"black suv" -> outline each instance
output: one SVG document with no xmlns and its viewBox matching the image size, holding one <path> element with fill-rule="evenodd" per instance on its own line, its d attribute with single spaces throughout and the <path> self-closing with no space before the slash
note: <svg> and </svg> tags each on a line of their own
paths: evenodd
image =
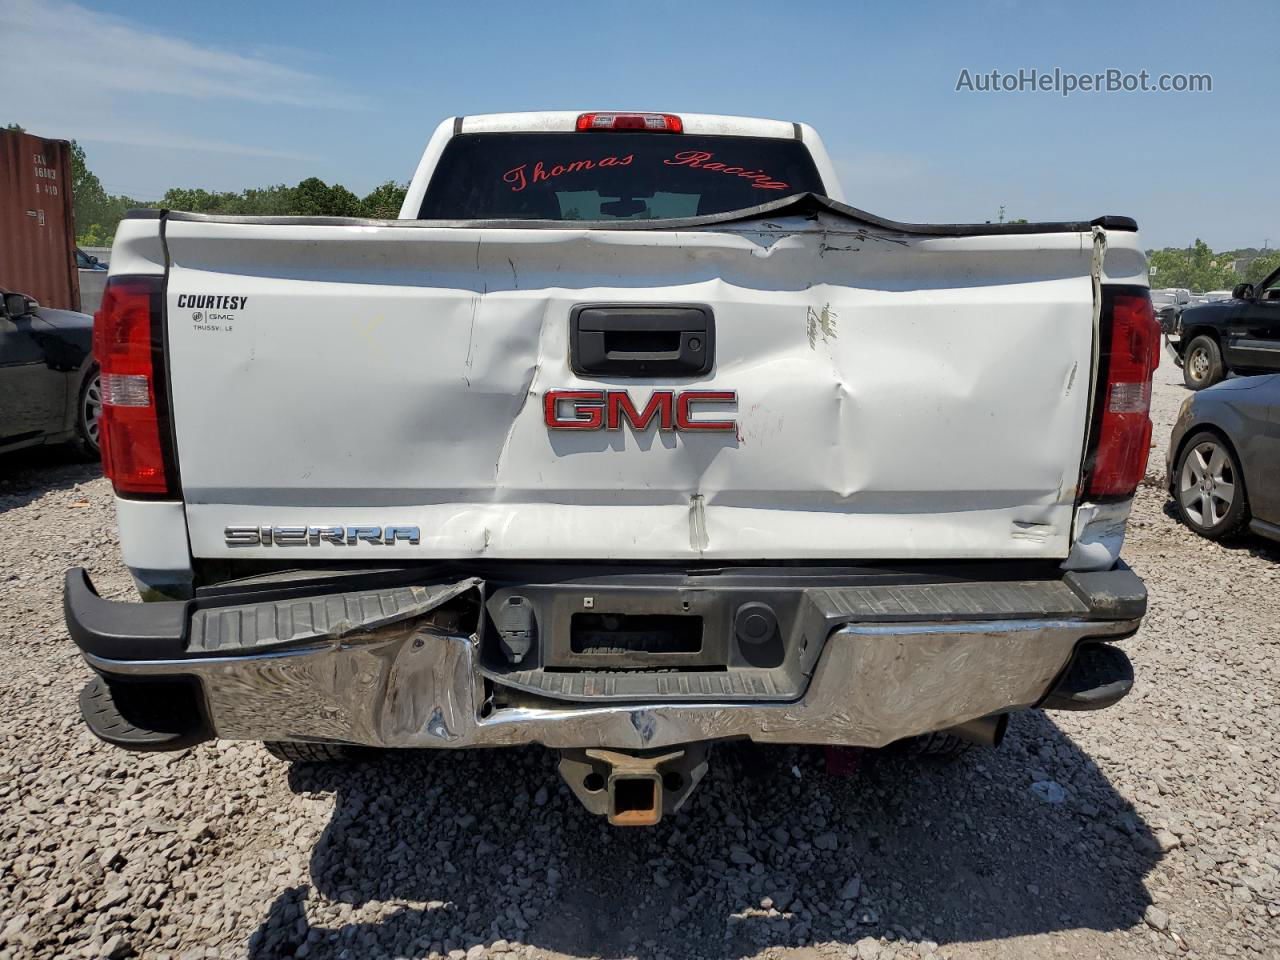
<svg viewBox="0 0 1280 960">
<path fill-rule="evenodd" d="M 1232 299 L 1187 307 L 1181 315 L 1181 341 L 1176 347 L 1187 387 L 1200 390 L 1224 379 L 1228 373 L 1247 374 L 1280 372 L 1280 268 L 1256 285 L 1242 282 L 1232 290 Z"/>
</svg>

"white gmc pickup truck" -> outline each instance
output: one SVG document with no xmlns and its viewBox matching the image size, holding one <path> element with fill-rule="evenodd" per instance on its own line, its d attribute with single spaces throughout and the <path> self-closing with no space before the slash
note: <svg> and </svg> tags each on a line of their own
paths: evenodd
<svg viewBox="0 0 1280 960">
<path fill-rule="evenodd" d="M 1010 712 L 1031 707 L 1094 709 L 1119 701 L 1134 679 L 1118 641 L 1135 633 L 1146 608 L 1144 585 L 1119 559 L 1128 509 L 1148 457 L 1150 385 L 1158 338 L 1136 224 L 1125 216 L 1056 223 L 929 225 L 892 222 L 847 205 L 821 140 L 806 124 L 693 114 L 551 112 L 450 118 L 432 134 L 397 221 L 211 216 L 164 210 L 134 211 L 118 230 L 94 342 L 103 377 L 103 461 L 116 493 L 122 551 L 146 603 L 104 601 L 81 568 L 67 573 L 67 628 L 95 674 L 80 698 L 85 721 L 100 738 L 129 749 L 179 749 L 213 737 L 259 739 L 285 759 L 339 759 L 359 748 L 464 748 L 538 743 L 561 751 L 560 771 L 585 806 L 616 824 L 651 824 L 680 805 L 704 773 L 714 741 L 881 746 L 928 734 L 929 744 L 998 743 Z"/>
</svg>

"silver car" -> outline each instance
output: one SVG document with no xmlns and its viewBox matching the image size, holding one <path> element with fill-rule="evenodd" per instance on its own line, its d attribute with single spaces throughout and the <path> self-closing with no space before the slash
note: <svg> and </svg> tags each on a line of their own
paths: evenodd
<svg viewBox="0 0 1280 960">
<path fill-rule="evenodd" d="M 1229 379 L 1187 397 L 1173 428 L 1166 457 L 1167 486 L 1181 520 L 1199 535 L 1217 540 L 1248 529 L 1263 536 L 1280 541 L 1280 374 Z"/>
</svg>

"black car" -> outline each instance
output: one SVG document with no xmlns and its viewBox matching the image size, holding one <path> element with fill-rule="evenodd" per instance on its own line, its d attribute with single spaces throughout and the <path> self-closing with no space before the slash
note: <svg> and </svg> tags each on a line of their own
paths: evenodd
<svg viewBox="0 0 1280 960">
<path fill-rule="evenodd" d="M 92 317 L 84 313 L 46 308 L 21 293 L 0 290 L 0 452 L 47 443 L 71 442 L 85 457 L 99 457 L 99 426 L 102 398 L 100 374 L 92 353 Z"/>
<path fill-rule="evenodd" d="M 77 269 L 99 272 L 105 272 L 109 269 L 109 265 L 100 261 L 98 257 L 86 253 L 81 249 L 78 246 L 75 251 Z"/>
<path fill-rule="evenodd" d="M 1248 528 L 1261 535 L 1280 541 L 1280 374 L 1232 379 L 1188 397 L 1175 421 L 1166 458 L 1167 485 L 1181 519 L 1196 532 L 1211 539 L 1220 539 Z"/>
<path fill-rule="evenodd" d="M 1185 309 L 1181 316 L 1181 339 L 1176 348 L 1183 370 L 1185 383 L 1190 389 L 1199 390 L 1221 381 L 1230 373 L 1245 375 L 1280 371 L 1280 268 L 1257 285 L 1242 283 L 1233 288 L 1231 299 L 1192 306 Z"/>
<path fill-rule="evenodd" d="M 1154 310 L 1162 332 L 1167 335 L 1172 335 L 1177 333 L 1181 316 L 1185 309 L 1191 302 L 1191 297 L 1188 291 L 1180 289 L 1151 290 L 1151 297 Z"/>
</svg>

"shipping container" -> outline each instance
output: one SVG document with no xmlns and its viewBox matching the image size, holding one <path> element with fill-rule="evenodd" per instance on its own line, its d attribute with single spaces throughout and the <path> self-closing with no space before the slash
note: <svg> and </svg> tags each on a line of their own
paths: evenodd
<svg viewBox="0 0 1280 960">
<path fill-rule="evenodd" d="M 75 230 L 71 186 L 71 153 L 68 141 L 46 139 L 15 130 L 0 130 L 0 287 L 25 294 L 52 308 L 80 310 L 79 278 L 75 260 Z"/>
</svg>

